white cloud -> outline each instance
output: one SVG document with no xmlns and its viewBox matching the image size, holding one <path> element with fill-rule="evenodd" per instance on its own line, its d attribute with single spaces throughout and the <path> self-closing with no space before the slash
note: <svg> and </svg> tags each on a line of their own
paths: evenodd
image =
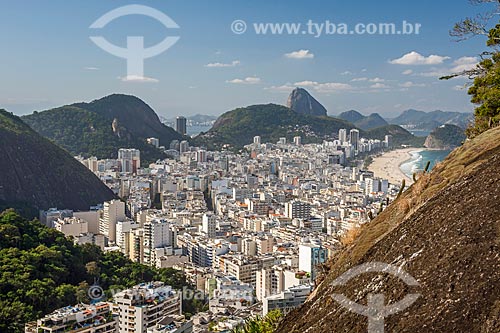
<svg viewBox="0 0 500 333">
<path fill-rule="evenodd" d="M 409 81 L 399 84 L 399 86 L 404 88 L 417 87 L 425 87 L 425 84 L 421 83 L 415 83 L 411 81 Z"/>
<path fill-rule="evenodd" d="M 475 57 L 470 57 L 464 56 L 453 61 L 452 66 L 448 68 L 432 68 L 432 70 L 427 72 L 418 73 L 419 76 L 428 77 L 440 77 L 456 73 L 458 73 L 475 68 L 478 63 L 478 59 Z"/>
<path fill-rule="evenodd" d="M 367 70 L 368 69 L 364 68 L 360 71 L 362 72 L 366 72 Z"/>
<path fill-rule="evenodd" d="M 85 70 L 90 70 L 95 71 L 100 69 L 96 67 L 95 67 L 84 67 Z"/>
<path fill-rule="evenodd" d="M 119 79 L 123 82 L 128 82 L 147 83 L 156 83 L 160 81 L 158 79 L 142 76 L 133 75 L 129 75 L 125 77 L 119 77 Z"/>
<path fill-rule="evenodd" d="M 311 87 L 316 86 L 320 83 L 313 81 L 309 81 L 305 80 L 307 81 L 302 81 L 294 83 L 295 86 L 306 86 Z"/>
<path fill-rule="evenodd" d="M 368 81 L 368 78 L 366 77 L 361 77 L 359 78 L 355 78 L 350 81 L 355 82 Z"/>
<path fill-rule="evenodd" d="M 284 56 L 288 58 L 295 59 L 310 59 L 314 58 L 314 54 L 309 51 L 310 50 L 306 50 L 300 49 L 302 50 L 292 52 L 290 53 L 286 53 Z"/>
<path fill-rule="evenodd" d="M 205 67 L 212 68 L 217 68 L 234 67 L 235 67 L 241 64 L 239 60 L 235 60 L 230 63 L 221 63 L 219 62 L 206 64 Z"/>
<path fill-rule="evenodd" d="M 447 56 L 431 55 L 426 57 L 415 51 L 413 51 L 406 54 L 399 58 L 388 61 L 392 64 L 405 65 L 433 65 L 442 64 L 446 60 L 451 58 Z"/>
<path fill-rule="evenodd" d="M 227 83 L 240 84 L 257 84 L 261 82 L 261 79 L 257 77 L 247 77 L 243 79 L 235 79 L 226 81 Z"/>
<path fill-rule="evenodd" d="M 371 84 L 370 88 L 375 89 L 381 89 L 388 88 L 390 87 L 382 83 L 376 83 L 372 85 Z"/>
<path fill-rule="evenodd" d="M 353 82 L 360 82 L 367 81 L 375 83 L 381 82 L 385 82 L 385 80 L 381 78 L 377 77 L 373 78 L 361 77 L 357 78 L 355 78 L 350 81 Z"/>
<path fill-rule="evenodd" d="M 456 73 L 472 69 L 478 64 L 478 59 L 475 57 L 469 57 L 465 56 L 458 59 L 453 62 L 454 67 L 449 70 L 453 73 Z"/>
<path fill-rule="evenodd" d="M 294 83 L 294 86 L 297 86 L 308 87 L 319 93 L 328 93 L 340 91 L 344 91 L 353 89 L 354 88 L 350 85 L 345 83 L 333 82 L 329 82 L 321 83 L 314 81 L 306 81 L 308 80 Z"/>
<path fill-rule="evenodd" d="M 280 86 L 273 86 L 265 88 L 265 90 L 268 90 L 278 92 L 283 92 L 290 93 L 295 87 L 288 83 Z"/>
<path fill-rule="evenodd" d="M 353 73 L 349 71 L 345 71 L 341 73 L 339 74 L 341 75 L 352 75 Z"/>
<path fill-rule="evenodd" d="M 409 69 L 406 70 L 401 73 L 404 75 L 411 75 L 413 72 L 413 70 Z"/>
</svg>

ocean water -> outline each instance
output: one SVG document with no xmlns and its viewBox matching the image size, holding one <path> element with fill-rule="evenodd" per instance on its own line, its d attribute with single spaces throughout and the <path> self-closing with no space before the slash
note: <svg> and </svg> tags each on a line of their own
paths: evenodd
<svg viewBox="0 0 500 333">
<path fill-rule="evenodd" d="M 407 161 L 403 162 L 400 166 L 401 171 L 411 178 L 413 173 L 423 170 L 427 161 L 430 161 L 430 171 L 434 166 L 434 165 L 446 158 L 452 150 L 417 150 L 411 152 L 411 157 Z"/>
<path fill-rule="evenodd" d="M 193 137 L 199 134 L 199 133 L 208 131 L 212 126 L 204 126 L 198 125 L 196 126 L 187 126 L 186 131 L 187 129 L 187 135 Z"/>
</svg>

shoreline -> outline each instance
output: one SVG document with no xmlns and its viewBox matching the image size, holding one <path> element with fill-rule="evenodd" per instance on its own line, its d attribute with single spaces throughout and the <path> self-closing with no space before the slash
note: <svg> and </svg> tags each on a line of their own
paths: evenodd
<svg viewBox="0 0 500 333">
<path fill-rule="evenodd" d="M 368 170 L 373 172 L 375 176 L 384 179 L 388 179 L 389 183 L 394 184 L 401 184 L 402 180 L 405 179 L 407 185 L 413 184 L 413 180 L 404 173 L 400 168 L 402 164 L 410 160 L 412 156 L 411 153 L 414 152 L 426 150 L 425 148 L 419 148 L 414 147 L 408 148 L 398 149 L 383 153 L 382 155 L 373 157 L 373 162 L 368 166 Z"/>
</svg>

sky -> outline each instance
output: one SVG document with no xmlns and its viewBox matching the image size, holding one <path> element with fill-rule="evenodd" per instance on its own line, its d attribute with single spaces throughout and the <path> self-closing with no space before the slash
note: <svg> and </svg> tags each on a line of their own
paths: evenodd
<svg viewBox="0 0 500 333">
<path fill-rule="evenodd" d="M 179 0 L 133 1 L 90 0 L 80 1 L 0 0 L 0 107 L 20 115 L 80 101 L 90 101 L 112 93 L 132 94 L 144 100 L 160 115 L 168 118 L 183 115 L 205 114 L 218 115 L 235 108 L 254 104 L 271 103 L 286 104 L 287 97 L 293 88 L 299 86 L 306 89 L 334 115 L 352 108 L 366 114 L 377 112 L 386 117 L 396 117 L 401 111 L 411 108 L 427 111 L 438 109 L 450 111 L 471 112 L 474 108 L 464 88 L 468 81 L 462 78 L 446 81 L 438 80 L 439 76 L 473 66 L 484 49 L 485 39 L 478 37 L 460 42 L 453 41 L 448 32 L 458 20 L 489 9 L 472 5 L 467 0 L 443 1 L 420 0 L 376 1 L 273 1 L 263 0 L 241 1 L 231 0 L 201 1 Z M 153 46 L 169 36 L 180 37 L 177 42 L 163 53 L 144 60 L 143 76 L 127 75 L 127 60 L 108 53 L 93 42 L 89 36 L 102 36 L 111 43 L 123 48 L 127 46 L 127 36 L 144 36 L 145 47 Z M 89 28 L 96 20 L 111 10 L 130 4 L 149 6 L 165 14 L 175 22 L 179 28 L 168 28 L 154 18 L 137 14 L 116 18 L 100 29 Z M 394 23 L 398 31 L 403 21 L 420 25 L 419 34 L 380 35 L 339 33 L 345 25 L 350 31 L 359 23 L 365 24 Z M 300 24 L 299 34 L 257 34 L 254 24 Z M 243 34 L 237 20 L 244 20 L 247 28 Z M 338 34 L 326 33 L 327 22 L 331 32 L 334 24 Z M 323 24 L 322 35 L 316 29 Z"/>
</svg>

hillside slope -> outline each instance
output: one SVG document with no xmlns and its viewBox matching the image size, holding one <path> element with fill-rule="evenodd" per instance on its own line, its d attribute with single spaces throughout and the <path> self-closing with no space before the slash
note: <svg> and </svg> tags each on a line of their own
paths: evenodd
<svg viewBox="0 0 500 333">
<path fill-rule="evenodd" d="M 373 113 L 368 116 L 363 115 L 357 111 L 353 110 L 349 110 L 341 113 L 336 117 L 348 121 L 352 123 L 357 127 L 364 130 L 367 130 L 388 125 L 387 121 L 381 117 L 378 113 Z"/>
<path fill-rule="evenodd" d="M 254 105 L 243 108 L 239 108 L 225 113 L 219 117 L 212 128 L 207 132 L 196 137 L 195 142 L 206 145 L 211 148 L 220 147 L 225 144 L 229 144 L 234 147 L 240 148 L 245 145 L 253 142 L 253 137 L 258 135 L 262 137 L 262 142 L 277 142 L 280 137 L 285 137 L 289 140 L 292 140 L 294 136 L 301 136 L 304 143 L 321 141 L 322 139 L 337 133 L 340 128 L 345 128 L 350 129 L 355 127 L 353 125 L 342 120 L 330 117 L 322 117 L 300 114 L 284 106 L 273 104 L 267 104 L 265 105 Z"/>
<path fill-rule="evenodd" d="M 336 256 L 330 266 L 329 272 L 305 305 L 289 314 L 276 332 L 282 333 L 305 332 L 367 332 L 367 318 L 347 311 L 330 297 L 335 293 L 342 294 L 357 303 L 365 304 L 368 293 L 384 293 L 387 304 L 400 300 L 409 293 L 421 293 L 414 304 L 400 312 L 385 318 L 385 330 L 391 332 L 500 332 L 500 204 L 500 126 L 484 133 L 455 150 L 429 174 L 420 175 L 419 179 L 381 214 L 362 228 L 361 234 L 352 245 Z M 415 278 L 421 286 L 410 287 L 397 278 L 383 273 L 366 273 L 352 279 L 343 286 L 333 286 L 332 282 L 349 269 L 369 262 L 381 262 L 395 265 Z"/>
<path fill-rule="evenodd" d="M 460 146 L 462 142 L 466 139 L 466 136 L 463 129 L 459 127 L 454 125 L 446 124 L 447 125 L 442 125 L 434 129 L 427 137 L 424 144 L 425 148 L 447 149 L 451 149 Z"/>
<path fill-rule="evenodd" d="M 303 88 L 295 88 L 291 93 L 288 98 L 287 103 L 287 107 L 293 110 L 298 113 L 306 115 L 317 116 L 327 116 L 327 111 L 324 106 L 320 103 Z"/>
<path fill-rule="evenodd" d="M 89 170 L 65 151 L 35 132 L 24 123 L 19 118 L 4 110 L 0 110 L 0 211 L 6 208 L 15 208 L 31 216 L 37 215 L 39 209 L 46 209 L 51 207 L 66 208 L 76 210 L 88 210 L 90 206 L 115 198 L 111 190 L 107 187 Z"/>
<path fill-rule="evenodd" d="M 171 128 L 162 124 L 158 116 L 146 103 L 134 96 L 115 94 L 87 103 L 78 103 L 40 112 L 21 117 L 24 121 L 40 134 L 52 140 L 74 155 L 81 154 L 86 157 L 93 156 L 100 158 L 116 158 L 118 148 L 136 148 L 141 150 L 141 160 L 148 162 L 164 157 L 159 150 L 146 143 L 146 139 L 150 137 L 160 138 L 160 145 L 168 146 L 172 140 L 183 140 L 182 136 Z"/>
<path fill-rule="evenodd" d="M 431 130 L 443 124 L 449 124 L 458 126 L 464 129 L 468 126 L 473 117 L 472 113 L 464 113 L 438 110 L 429 112 L 420 111 L 412 109 L 410 109 L 401 113 L 398 117 L 391 119 L 390 124 L 407 125 L 423 130 Z"/>
<path fill-rule="evenodd" d="M 225 113 L 219 117 L 212 128 L 207 132 L 201 134 L 195 138 L 194 143 L 200 145 L 205 145 L 210 148 L 219 148 L 226 144 L 234 148 L 240 148 L 253 142 L 253 136 L 261 136 L 262 142 L 277 142 L 280 137 L 285 137 L 290 141 L 296 136 L 301 136 L 304 143 L 321 142 L 326 139 L 337 138 L 339 129 L 344 128 L 348 130 L 356 127 L 351 123 L 337 118 L 326 116 L 320 117 L 300 114 L 284 106 L 273 104 L 254 105 L 243 108 L 239 108 Z M 419 146 L 423 145 L 423 138 L 415 138 L 411 133 L 396 125 L 389 125 L 366 131 L 359 131 L 362 137 L 378 139 L 383 140 L 386 134 L 394 135 L 394 144 L 413 144 Z"/>
</svg>

